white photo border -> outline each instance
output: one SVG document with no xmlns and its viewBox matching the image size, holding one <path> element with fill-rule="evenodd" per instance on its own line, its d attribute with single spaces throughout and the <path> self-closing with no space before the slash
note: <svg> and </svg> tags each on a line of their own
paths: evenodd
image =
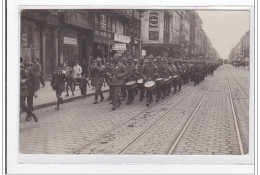
<svg viewBox="0 0 260 175">
<path fill-rule="evenodd" d="M 39 173 L 43 174 L 50 173 L 69 173 L 74 174 L 87 173 L 134 173 L 139 172 L 144 173 L 158 173 L 163 174 L 168 172 L 181 173 L 207 173 L 212 172 L 213 174 L 232 173 L 252 174 L 254 170 L 254 164 L 256 159 L 255 152 L 255 146 L 257 143 L 255 139 L 257 127 L 252 127 L 256 125 L 256 103 L 255 94 L 256 78 L 255 74 L 257 61 L 255 55 L 255 39 L 254 13 L 255 13 L 253 4 L 242 0 L 240 5 L 238 0 L 234 1 L 222 1 L 215 2 L 214 6 L 209 2 L 202 4 L 197 0 L 191 2 L 198 5 L 196 7 L 189 2 L 185 1 L 175 1 L 178 5 L 173 6 L 169 1 L 165 1 L 167 5 L 162 6 L 164 1 L 160 0 L 158 5 L 150 5 L 145 0 L 143 5 L 135 0 L 134 4 L 129 3 L 126 5 L 110 0 L 111 4 L 121 4 L 117 6 L 107 5 L 100 6 L 103 1 L 97 2 L 81 1 L 70 0 L 65 4 L 57 0 L 42 0 L 35 2 L 31 0 L 17 1 L 19 0 L 9 0 L 7 8 L 7 39 L 7 82 L 7 128 L 7 162 L 8 173 Z M 19 46 L 20 24 L 20 9 L 48 9 L 85 8 L 112 8 L 125 8 L 174 9 L 179 8 L 188 9 L 227 10 L 250 10 L 250 58 L 250 67 L 255 69 L 250 70 L 250 81 L 251 85 L 250 90 L 250 146 L 248 155 L 205 156 L 199 156 L 195 155 L 189 156 L 160 156 L 114 155 L 43 155 L 19 154 L 19 100 L 17 100 L 19 96 L 19 59 L 13 59 L 20 56 Z M 92 6 L 87 6 L 88 3 Z"/>
</svg>

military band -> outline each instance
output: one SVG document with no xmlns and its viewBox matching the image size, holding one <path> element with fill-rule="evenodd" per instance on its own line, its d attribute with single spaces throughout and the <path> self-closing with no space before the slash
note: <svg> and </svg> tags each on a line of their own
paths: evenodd
<svg viewBox="0 0 260 175">
<path fill-rule="evenodd" d="M 149 106 L 153 101 L 153 97 L 155 94 L 155 101 L 158 102 L 168 96 L 169 96 L 173 88 L 173 94 L 181 91 L 182 84 L 186 85 L 193 81 L 195 87 L 199 85 L 207 75 L 213 75 L 214 71 L 220 65 L 212 63 L 206 64 L 206 62 L 177 60 L 171 57 L 167 58 L 159 56 L 154 57 L 153 55 L 149 55 L 147 59 L 141 58 L 123 57 L 116 54 L 103 65 L 101 58 L 96 58 L 90 70 L 91 74 L 91 85 L 94 86 L 95 94 L 93 105 L 98 103 L 98 98 L 100 95 L 100 102 L 104 101 L 104 96 L 102 92 L 102 87 L 106 85 L 109 86 L 109 92 L 108 101 L 111 101 L 112 106 L 112 110 L 116 110 L 126 98 L 126 105 L 129 105 L 134 102 L 135 96 L 139 94 L 139 102 L 146 98 L 146 106 Z M 85 98 L 86 94 L 87 83 L 90 86 L 85 74 L 80 75 L 80 68 L 78 68 L 78 62 L 76 62 L 76 67 L 74 66 L 73 70 L 65 68 L 67 75 L 62 76 L 62 71 L 61 67 L 58 67 L 58 71 L 53 78 L 52 85 L 56 93 L 58 101 L 56 109 L 59 109 L 59 107 L 62 102 L 61 94 L 63 90 L 65 81 L 66 83 L 67 97 L 69 86 L 73 94 L 75 84 L 77 83 L 73 78 L 72 72 L 79 69 L 76 76 L 82 77 L 79 83 L 82 94 Z"/>
</svg>

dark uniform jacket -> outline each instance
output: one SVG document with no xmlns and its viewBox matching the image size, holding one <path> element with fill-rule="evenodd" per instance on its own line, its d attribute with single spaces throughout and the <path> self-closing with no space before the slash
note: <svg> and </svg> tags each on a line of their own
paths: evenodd
<svg viewBox="0 0 260 175">
<path fill-rule="evenodd" d="M 36 90 L 35 85 L 35 78 L 36 80 L 34 73 L 31 71 L 26 69 L 25 67 L 21 66 L 20 75 L 20 96 L 26 97 L 29 96 L 33 96 Z"/>
<path fill-rule="evenodd" d="M 102 85 L 104 83 L 105 73 L 105 68 L 101 66 L 96 66 L 92 68 L 93 70 L 93 74 L 92 81 L 94 81 L 94 83 L 92 84 L 97 85 Z"/>
<path fill-rule="evenodd" d="M 66 76 L 65 74 L 60 72 L 61 73 L 55 73 L 52 78 L 51 82 L 51 86 L 52 86 L 54 90 L 62 90 L 62 92 L 65 88 Z"/>
<path fill-rule="evenodd" d="M 110 79 L 110 81 L 109 79 L 110 85 L 123 85 L 123 80 L 124 76 L 128 73 L 127 72 L 125 68 L 122 64 L 118 63 L 117 64 L 113 64 L 109 66 L 108 71 L 106 74 Z"/>
<path fill-rule="evenodd" d="M 133 65 L 127 65 L 125 68 L 127 72 L 126 77 L 126 82 L 131 81 L 132 81 L 136 80 L 135 75 L 135 66 Z"/>
<path fill-rule="evenodd" d="M 146 78 L 150 78 L 155 79 L 155 73 L 157 72 L 156 69 L 156 68 L 154 64 L 145 64 L 143 70 L 143 72 L 142 72 Z"/>
<path fill-rule="evenodd" d="M 164 76 L 165 72 L 164 74 L 165 65 L 164 64 L 159 62 L 158 64 L 157 62 L 157 71 L 160 77 L 163 76 Z"/>
</svg>

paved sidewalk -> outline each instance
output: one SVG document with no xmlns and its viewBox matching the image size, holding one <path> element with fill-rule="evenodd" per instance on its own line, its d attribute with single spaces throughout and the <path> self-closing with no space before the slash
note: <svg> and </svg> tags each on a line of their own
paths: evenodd
<svg viewBox="0 0 260 175">
<path fill-rule="evenodd" d="M 34 99 L 34 109 L 47 106 L 56 104 L 57 102 L 56 95 L 51 86 L 51 82 L 50 81 L 46 81 L 45 83 L 45 87 L 43 89 L 41 85 L 40 89 L 37 92 L 37 98 Z M 67 92 L 63 92 L 62 96 L 65 103 L 66 102 L 76 99 L 81 98 L 82 96 L 80 92 L 80 90 L 78 86 L 77 85 L 74 92 L 74 96 L 72 96 L 72 94 L 70 90 L 69 91 L 69 95 L 71 96 L 65 97 L 66 93 Z M 92 86 L 90 89 L 88 86 L 87 92 L 87 96 L 93 95 L 95 92 L 95 91 Z M 108 91 L 109 88 L 107 84 L 104 88 L 104 86 L 102 87 L 102 91 Z"/>
</svg>

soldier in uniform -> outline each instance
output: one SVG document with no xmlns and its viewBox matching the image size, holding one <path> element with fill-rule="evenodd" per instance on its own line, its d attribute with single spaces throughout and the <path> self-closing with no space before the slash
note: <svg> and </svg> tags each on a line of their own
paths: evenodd
<svg viewBox="0 0 260 175">
<path fill-rule="evenodd" d="M 172 58 L 169 58 L 167 63 L 167 67 L 169 71 L 169 75 L 172 76 L 172 80 L 171 81 L 167 86 L 167 97 L 171 92 L 171 90 L 173 78 L 173 69 L 172 62 Z"/>
<path fill-rule="evenodd" d="M 135 68 L 135 70 L 138 69 L 138 61 L 135 57 L 133 60 L 133 64 Z M 135 94 L 133 95 L 138 95 L 138 88 L 137 86 L 134 90 L 134 92 Z"/>
<path fill-rule="evenodd" d="M 171 67 L 172 70 L 172 74 L 173 78 L 172 85 L 174 89 L 173 92 L 174 95 L 177 91 L 177 88 L 179 76 L 177 70 L 176 65 L 175 67 L 176 62 L 176 60 L 173 65 L 172 63 L 172 69 Z"/>
<path fill-rule="evenodd" d="M 199 65 L 196 61 L 194 66 L 193 66 L 194 80 L 194 86 L 199 85 L 200 70 L 200 69 Z"/>
<path fill-rule="evenodd" d="M 51 85 L 54 91 L 55 89 L 56 93 L 56 96 L 58 101 L 57 105 L 58 106 L 54 109 L 59 110 L 60 103 L 61 104 L 63 104 L 63 100 L 61 96 L 63 91 L 64 91 L 65 88 L 66 76 L 63 72 L 62 74 L 62 68 L 61 66 L 57 66 L 57 73 L 54 74 L 51 81 Z"/>
<path fill-rule="evenodd" d="M 120 106 L 121 102 L 120 101 L 119 95 L 120 93 L 121 87 L 123 84 L 123 78 L 127 73 L 124 66 L 123 65 L 119 63 L 119 58 L 117 54 L 115 54 L 113 58 L 113 64 L 109 66 L 108 70 L 106 74 L 109 78 L 110 76 L 110 84 L 112 91 L 113 97 L 112 106 L 112 110 L 116 110 L 116 108 Z"/>
<path fill-rule="evenodd" d="M 139 87 L 138 85 L 138 89 L 140 90 L 140 96 L 139 101 L 142 101 L 144 98 L 145 89 L 144 86 L 144 81 L 145 77 L 142 72 L 143 72 L 144 66 L 144 62 L 143 58 L 140 58 L 139 62 L 140 63 L 136 65 L 135 68 L 135 69 L 137 80 L 142 79 L 143 79 L 143 85 L 142 83 Z M 135 61 L 137 60 L 136 58 Z"/>
<path fill-rule="evenodd" d="M 106 74 L 105 77 L 105 81 L 109 87 L 109 93 L 108 100 L 109 102 L 112 98 L 111 88 L 110 83 L 110 79 Z M 106 73 L 109 69 L 109 66 L 112 64 L 113 60 L 113 58 L 110 58 L 109 62 L 107 62 L 105 67 L 105 71 Z"/>
<path fill-rule="evenodd" d="M 177 72 L 180 78 L 179 78 L 177 83 L 178 85 L 178 92 L 182 91 L 181 90 L 183 79 L 183 71 L 181 65 L 181 63 L 177 64 L 176 65 Z"/>
<path fill-rule="evenodd" d="M 161 76 L 165 74 L 164 73 L 165 66 L 161 61 L 162 57 L 161 59 L 161 56 L 157 56 L 156 58 L 157 64 L 156 63 L 156 68 L 158 75 L 158 77 L 164 78 Z M 162 86 L 160 85 L 156 85 L 156 101 L 157 103 L 160 99 L 162 95 L 161 96 L 162 90 Z"/>
<path fill-rule="evenodd" d="M 94 81 L 95 91 L 95 96 L 93 104 L 96 104 L 98 99 L 99 94 L 101 98 L 101 103 L 104 99 L 104 97 L 101 90 L 102 90 L 102 86 L 104 82 L 105 74 L 105 67 L 101 65 L 101 59 L 98 57 L 96 61 L 96 63 L 94 67 L 92 67 L 94 76 L 92 81 Z"/>
<path fill-rule="evenodd" d="M 121 91 L 122 95 L 121 93 L 122 97 L 122 101 L 124 101 L 127 96 L 127 93 L 125 85 L 126 81 L 125 83 L 125 76 L 123 79 L 123 85 L 121 87 Z M 127 58 L 126 57 L 122 57 L 121 62 L 124 67 L 128 66 L 127 65 Z"/>
<path fill-rule="evenodd" d="M 160 76 L 161 77 L 165 79 L 168 79 L 170 74 L 170 70 L 168 66 L 167 65 L 167 59 L 165 58 L 161 60 L 163 61 L 162 62 L 163 68 L 161 73 Z M 162 93 L 162 98 L 163 100 L 165 96 L 168 96 L 168 91 L 167 93 L 168 88 L 168 84 L 164 83 L 161 87 Z"/>
<path fill-rule="evenodd" d="M 125 79 L 125 82 L 136 81 L 135 72 L 135 67 L 132 63 L 132 59 L 130 57 L 127 61 L 127 64 L 125 68 L 127 72 Z M 134 97 L 134 90 L 132 90 L 128 89 L 127 91 L 128 95 L 127 96 L 128 98 L 126 104 L 129 105 L 132 101 L 133 103 Z"/>
<path fill-rule="evenodd" d="M 148 61 L 144 66 L 143 70 L 142 74 L 143 73 L 145 77 L 145 81 L 154 80 L 155 80 L 156 70 L 156 68 L 152 61 L 153 61 L 154 57 L 153 55 L 149 55 L 147 61 Z M 146 92 L 147 99 L 146 106 L 149 106 L 150 102 L 151 104 L 153 100 L 152 94 L 153 96 L 153 92 L 149 91 Z"/>
<path fill-rule="evenodd" d="M 189 82 L 190 72 L 189 67 L 189 63 L 185 63 L 187 64 L 184 64 L 183 71 L 183 76 L 184 80 L 182 81 L 184 81 L 184 85 L 188 84 Z"/>
</svg>

